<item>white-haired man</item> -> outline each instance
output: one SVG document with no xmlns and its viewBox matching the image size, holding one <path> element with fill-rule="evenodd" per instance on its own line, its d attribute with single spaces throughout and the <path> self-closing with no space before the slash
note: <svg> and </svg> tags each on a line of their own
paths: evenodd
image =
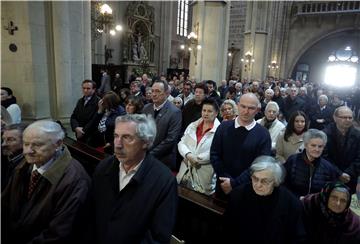
<svg viewBox="0 0 360 244">
<path fill-rule="evenodd" d="M 93 194 L 96 222 L 96 243 L 169 243 L 173 227 L 175 223 L 175 217 L 177 209 L 177 183 L 175 178 L 167 167 L 148 152 L 154 141 L 156 134 L 156 127 L 154 119 L 143 114 L 123 115 L 117 118 L 114 134 L 114 155 L 100 162 L 94 174 L 93 181 Z"/>
<path fill-rule="evenodd" d="M 85 223 L 80 223 L 81 217 L 85 216 L 87 195 L 90 184 L 90 179 L 81 164 L 72 158 L 67 148 L 63 145 L 64 133 L 60 125 L 55 122 L 47 120 L 41 120 L 30 124 L 25 130 L 23 134 L 23 152 L 25 160 L 16 167 L 15 172 L 9 183 L 2 194 L 2 219 L 4 220 L 2 233 L 4 243 L 66 243 L 77 242 L 83 233 L 81 230 Z"/>
</svg>

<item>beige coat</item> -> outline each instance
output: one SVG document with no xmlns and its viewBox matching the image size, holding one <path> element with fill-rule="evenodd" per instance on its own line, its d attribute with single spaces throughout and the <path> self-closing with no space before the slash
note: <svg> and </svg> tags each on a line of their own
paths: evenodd
<svg viewBox="0 0 360 244">
<path fill-rule="evenodd" d="M 288 139 L 286 142 L 284 138 L 285 128 L 279 135 L 277 139 L 276 146 L 276 159 L 283 163 L 287 160 L 290 155 L 297 153 L 302 152 L 304 147 L 303 138 L 303 134 L 297 136 L 294 132 Z"/>
</svg>

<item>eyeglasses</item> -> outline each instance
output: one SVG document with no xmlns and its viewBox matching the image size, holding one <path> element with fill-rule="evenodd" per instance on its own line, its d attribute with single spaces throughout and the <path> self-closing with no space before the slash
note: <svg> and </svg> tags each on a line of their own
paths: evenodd
<svg viewBox="0 0 360 244">
<path fill-rule="evenodd" d="M 272 183 L 273 183 L 274 180 L 265 178 L 261 179 L 257 178 L 257 177 L 253 175 L 252 174 L 251 179 L 253 183 L 259 183 L 260 181 L 260 184 L 268 186 Z"/>
</svg>

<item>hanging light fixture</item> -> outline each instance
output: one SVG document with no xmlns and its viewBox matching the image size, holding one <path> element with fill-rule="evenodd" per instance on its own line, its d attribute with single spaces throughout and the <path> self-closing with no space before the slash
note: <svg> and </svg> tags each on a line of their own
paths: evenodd
<svg viewBox="0 0 360 244">
<path fill-rule="evenodd" d="M 104 33 L 106 34 L 108 33 L 113 36 L 118 32 L 122 31 L 123 27 L 119 24 L 115 24 L 114 22 L 114 18 L 112 13 L 113 11 L 111 7 L 107 4 L 96 3 L 95 8 L 95 16 L 94 20 L 95 26 L 95 30 L 100 34 Z"/>
</svg>

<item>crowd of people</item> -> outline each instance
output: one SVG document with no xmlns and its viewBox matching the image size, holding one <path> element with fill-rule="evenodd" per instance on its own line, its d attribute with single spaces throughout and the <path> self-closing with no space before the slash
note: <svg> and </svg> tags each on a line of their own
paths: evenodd
<svg viewBox="0 0 360 244">
<path fill-rule="evenodd" d="M 353 193 L 357 193 L 360 202 L 360 131 L 353 125 L 359 110 L 356 96 L 347 99 L 320 85 L 287 79 L 281 80 L 270 78 L 264 81 L 233 80 L 216 82 L 211 80 L 197 81 L 182 74 L 171 77 L 162 76 L 150 78 L 145 74 L 132 80 L 126 88 L 120 81 L 114 87 L 109 76 L 104 70 L 98 90 L 95 81 L 85 79 L 81 84 L 83 95 L 77 102 L 69 121 L 76 140 L 110 155 L 101 161 L 92 176 L 87 174 L 80 163 L 73 159 L 63 141 L 66 134 L 60 124 L 51 120 L 36 121 L 28 125 L 16 119 L 20 109 L 10 88 L 1 87 L 2 105 L 11 116 L 2 115 L 2 240 L 6 243 L 62 243 L 76 241 L 87 243 L 169 243 L 176 220 L 178 184 L 209 196 L 227 201 L 223 233 L 226 240 L 233 241 L 283 243 L 301 242 L 359 243 L 360 239 L 360 218 L 349 208 Z"/>
</svg>

